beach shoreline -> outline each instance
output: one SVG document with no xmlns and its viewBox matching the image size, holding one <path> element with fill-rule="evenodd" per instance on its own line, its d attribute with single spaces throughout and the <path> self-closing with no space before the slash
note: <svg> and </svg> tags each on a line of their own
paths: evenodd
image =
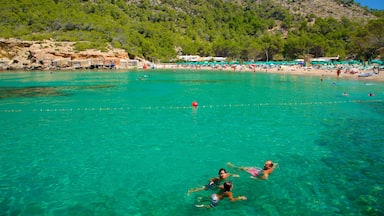
<svg viewBox="0 0 384 216">
<path fill-rule="evenodd" d="M 266 68 L 258 67 L 252 68 L 244 66 L 229 67 L 215 68 L 216 67 L 202 66 L 194 67 L 190 66 L 186 66 L 175 64 L 156 64 L 156 69 L 185 70 L 193 70 L 200 71 L 198 70 L 213 71 L 231 71 L 236 73 L 240 72 L 259 73 L 265 73 L 278 74 L 289 75 L 312 76 L 316 76 L 320 79 L 327 79 L 331 78 L 344 79 L 367 81 L 384 82 L 384 70 L 378 73 L 371 76 L 365 77 L 359 77 L 359 73 L 350 73 L 345 69 L 341 70 L 339 75 L 337 75 L 337 68 L 333 69 L 309 68 L 298 66 L 288 66 L 276 68 Z M 368 70 L 366 71 L 359 72 L 361 73 L 369 72 L 373 70 Z"/>
<path fill-rule="evenodd" d="M 256 67 L 252 68 L 248 66 L 244 65 L 228 66 L 219 67 L 201 66 L 196 66 L 184 65 L 172 63 L 160 63 L 154 65 L 154 67 L 149 66 L 145 68 L 140 65 L 136 66 L 132 66 L 128 68 L 113 68 L 108 69 L 104 68 L 98 69 L 93 69 L 99 71 L 124 71 L 138 70 L 142 71 L 165 70 L 177 70 L 200 71 L 221 71 L 239 73 L 261 73 L 274 74 L 289 75 L 308 76 L 319 77 L 320 80 L 331 79 L 340 79 L 353 80 L 375 82 L 384 82 L 384 70 L 381 70 L 377 73 L 373 75 L 365 77 L 359 77 L 359 74 L 363 73 L 372 72 L 372 69 L 368 70 L 361 71 L 358 73 L 351 73 L 346 69 L 341 69 L 339 76 L 337 73 L 337 68 L 328 69 L 316 68 L 308 67 L 308 68 L 296 65 L 294 66 L 287 66 L 267 68 L 263 67 Z M 41 71 L 51 72 L 50 73 L 62 71 L 63 72 L 78 71 L 78 69 L 72 69 L 62 69 L 58 70 L 56 69 L 51 70 L 49 69 Z M 12 70 L 0 70 L 0 73 L 5 72 L 14 71 Z M 35 71 L 33 70 L 20 70 L 23 71 Z M 84 71 L 88 71 L 92 69 L 84 69 Z"/>
</svg>

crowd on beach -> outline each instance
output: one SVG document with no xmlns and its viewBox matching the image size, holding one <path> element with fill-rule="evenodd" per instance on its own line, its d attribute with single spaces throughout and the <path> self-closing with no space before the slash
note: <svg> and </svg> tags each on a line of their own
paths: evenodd
<svg viewBox="0 0 384 216">
<path fill-rule="evenodd" d="M 247 197 L 242 195 L 235 197 L 232 191 L 234 186 L 233 182 L 228 180 L 229 176 L 237 177 L 241 176 L 237 174 L 229 173 L 224 168 L 220 168 L 217 177 L 210 178 L 208 184 L 201 187 L 193 188 L 188 190 L 188 196 L 189 194 L 205 190 L 209 190 L 213 192 L 211 195 L 211 199 L 209 203 L 203 204 L 196 204 L 195 206 L 199 208 L 212 208 L 217 206 L 220 200 L 227 198 L 232 202 L 243 200 L 247 200 Z M 252 167 L 248 167 L 236 166 L 228 161 L 227 166 L 235 170 L 242 171 L 246 172 L 251 175 L 251 179 L 257 180 L 258 179 L 263 180 L 267 180 L 270 174 L 274 171 L 278 164 L 270 160 L 269 160 L 264 163 L 264 168 Z"/>
<path fill-rule="evenodd" d="M 346 65 L 324 66 L 315 65 L 309 66 L 304 66 L 300 64 L 292 65 L 269 65 L 265 64 L 257 65 L 226 64 L 222 65 L 210 65 L 188 64 L 178 64 L 158 64 L 153 68 L 160 69 L 172 69 L 176 70 L 180 69 L 189 70 L 201 70 L 222 71 L 245 72 L 256 72 L 285 74 L 313 76 L 318 76 L 324 78 L 329 77 L 333 77 L 351 79 L 356 79 L 373 80 L 377 81 L 384 82 L 384 70 L 383 66 L 359 67 L 358 65 L 344 66 Z M 371 76 L 358 76 L 363 74 L 368 74 Z"/>
</svg>

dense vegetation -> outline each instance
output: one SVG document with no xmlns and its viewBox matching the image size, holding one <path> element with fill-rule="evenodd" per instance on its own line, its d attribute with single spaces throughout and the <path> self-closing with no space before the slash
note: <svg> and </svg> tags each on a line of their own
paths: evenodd
<svg viewBox="0 0 384 216">
<path fill-rule="evenodd" d="M 371 11 L 379 18 L 365 23 L 347 19 L 337 20 L 333 18 L 318 18 L 314 15 L 301 17 L 270 1 L 243 0 L 241 5 L 238 1 L 220 0 L 162 0 L 160 5 L 153 0 L 3 0 L 0 6 L 0 37 L 7 38 L 18 38 L 24 40 L 35 40 L 52 39 L 60 41 L 80 41 L 77 46 L 78 50 L 90 48 L 105 49 L 108 44 L 114 47 L 125 49 L 132 57 L 137 56 L 156 61 L 174 59 L 177 54 L 209 56 L 225 56 L 232 59 L 245 60 L 287 60 L 303 57 L 308 53 L 315 57 L 326 56 L 339 56 L 343 58 L 370 59 L 379 55 L 384 46 L 384 11 Z"/>
</svg>

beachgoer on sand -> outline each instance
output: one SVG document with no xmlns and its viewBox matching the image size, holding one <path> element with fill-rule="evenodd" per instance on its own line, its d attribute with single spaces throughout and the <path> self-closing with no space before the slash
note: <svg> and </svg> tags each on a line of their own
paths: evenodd
<svg viewBox="0 0 384 216">
<path fill-rule="evenodd" d="M 194 188 L 188 190 L 188 196 L 190 193 L 197 192 L 202 190 L 215 189 L 220 188 L 220 182 L 221 182 L 227 179 L 231 176 L 236 177 L 240 177 L 240 176 L 236 174 L 228 173 L 227 172 L 224 168 L 221 168 L 218 173 L 219 176 L 210 179 L 208 184 L 202 187 Z"/>
<path fill-rule="evenodd" d="M 231 202 L 234 202 L 240 200 L 244 200 L 248 199 L 244 196 L 233 197 L 233 193 L 232 192 L 233 186 L 232 182 L 228 181 L 223 184 L 223 187 L 219 193 L 211 195 L 211 203 L 208 205 L 199 204 L 201 205 L 195 205 L 196 207 L 203 208 L 201 207 L 211 208 L 217 206 L 219 201 L 227 197 Z"/>
<path fill-rule="evenodd" d="M 227 166 L 232 168 L 244 171 L 250 174 L 251 174 L 251 178 L 253 178 L 268 179 L 268 177 L 274 170 L 278 165 L 277 163 L 273 163 L 273 161 L 269 160 L 265 162 L 264 167 L 263 169 L 256 167 L 238 167 L 229 162 L 228 161 Z"/>
</svg>

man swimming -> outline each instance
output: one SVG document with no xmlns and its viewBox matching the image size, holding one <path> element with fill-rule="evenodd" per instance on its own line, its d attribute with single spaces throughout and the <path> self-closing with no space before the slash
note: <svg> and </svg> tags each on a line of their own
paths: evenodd
<svg viewBox="0 0 384 216">
<path fill-rule="evenodd" d="M 244 171 L 250 174 L 251 174 L 251 178 L 253 178 L 268 179 L 269 174 L 271 174 L 277 166 L 278 165 L 277 163 L 273 163 L 273 161 L 269 160 L 265 162 L 264 165 L 263 169 L 256 167 L 238 167 L 229 162 L 228 161 L 227 166 L 232 168 Z"/>
<path fill-rule="evenodd" d="M 235 174 L 227 173 L 227 171 L 223 168 L 221 168 L 218 173 L 219 176 L 210 179 L 208 184 L 202 187 L 189 189 L 188 191 L 188 195 L 193 192 L 197 192 L 203 190 L 214 189 L 218 187 L 219 187 L 220 183 L 221 182 L 227 179 L 231 176 L 236 177 L 240 177 L 239 175 Z"/>
</svg>

